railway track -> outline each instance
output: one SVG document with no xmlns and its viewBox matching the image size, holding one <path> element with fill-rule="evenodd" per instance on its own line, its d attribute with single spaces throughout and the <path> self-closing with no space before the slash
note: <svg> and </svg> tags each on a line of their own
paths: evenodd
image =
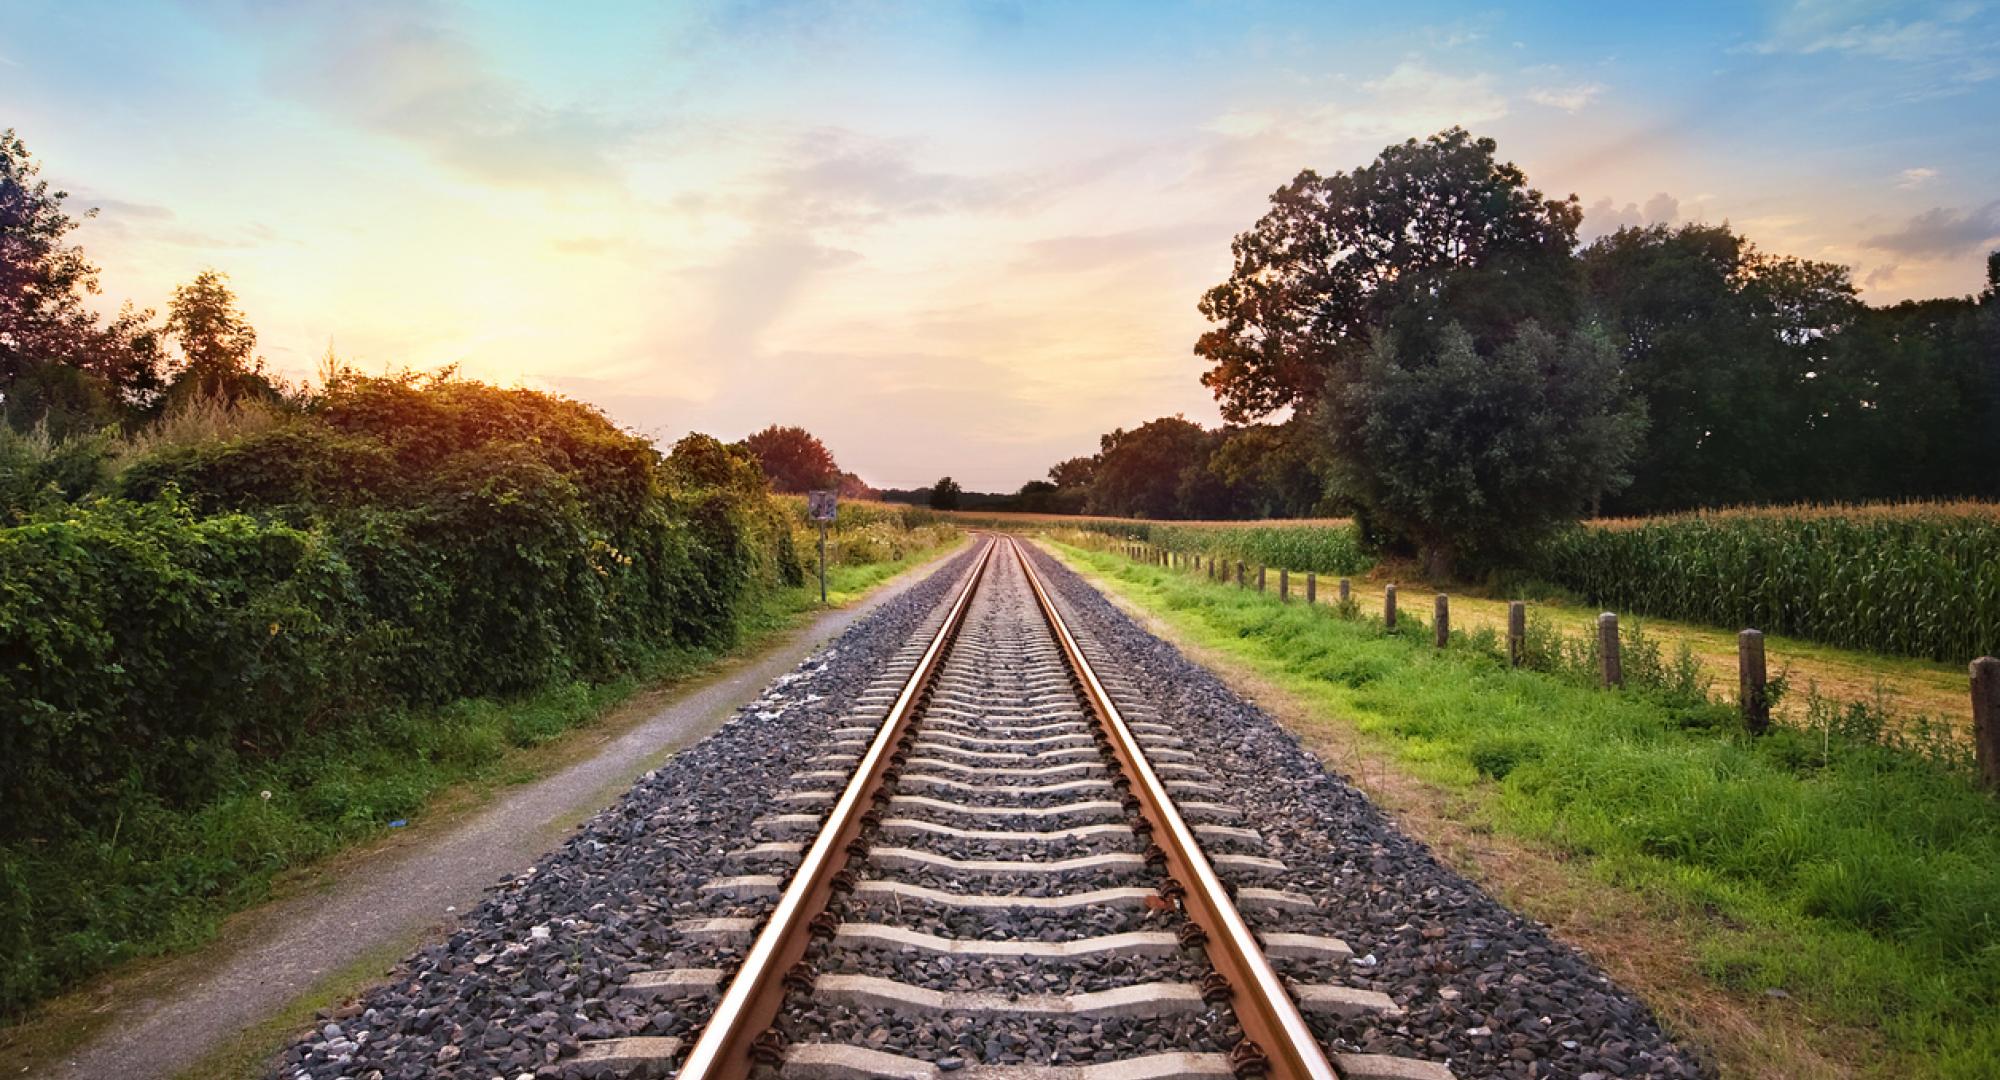
<svg viewBox="0 0 2000 1080">
<path fill-rule="evenodd" d="M 1351 953 L 1338 938 L 1286 928 L 1317 925 L 1314 898 L 1285 889 L 1287 869 L 1230 801 L 1231 778 L 1212 776 L 1105 658 L 1073 629 L 1027 555 L 1011 538 L 989 539 L 947 602 L 893 658 L 811 760 L 704 889 L 717 913 L 674 923 L 675 954 L 701 964 L 635 973 L 620 992 L 710 1016 L 697 1038 L 628 1037 L 585 1043 L 582 1061 L 608 1075 L 823 1078 L 968 1076 L 999 1080 L 1090 1080 L 1254 1076 L 1359 1080 L 1449 1080 L 1443 1064 L 1387 1055 L 1326 1053 L 1308 1017 L 1397 1013 L 1393 999 L 1337 981 Z"/>
</svg>

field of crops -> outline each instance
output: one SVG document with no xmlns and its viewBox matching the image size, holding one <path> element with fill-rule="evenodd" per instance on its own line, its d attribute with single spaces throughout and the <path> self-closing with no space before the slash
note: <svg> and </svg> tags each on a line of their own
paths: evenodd
<svg viewBox="0 0 2000 1080">
<path fill-rule="evenodd" d="M 1766 509 L 1595 524 L 1562 533 L 1544 546 L 1537 574 L 1608 608 L 1728 627 L 1749 627 L 1859 649 L 1960 663 L 2000 651 L 2000 509 L 1990 504 L 1965 503 L 1848 508 Z"/>
<path fill-rule="evenodd" d="M 1198 555 L 1297 572 L 1312 571 L 1324 574 L 1360 574 L 1374 565 L 1376 559 L 1362 550 L 1357 532 L 1351 524 L 1337 520 L 1318 522 L 1234 522 L 1223 528 L 1214 523 L 1168 523 L 1136 521 L 1073 519 L 1072 528 L 1081 532 L 1142 542 L 1168 551 Z"/>
</svg>

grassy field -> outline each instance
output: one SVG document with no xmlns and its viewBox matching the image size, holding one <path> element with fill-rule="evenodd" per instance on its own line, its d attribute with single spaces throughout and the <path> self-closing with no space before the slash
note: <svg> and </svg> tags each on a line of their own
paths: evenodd
<svg viewBox="0 0 2000 1080">
<path fill-rule="evenodd" d="M 1779 728 L 1760 740 L 1742 735 L 1730 707 L 1640 692 L 1601 692 L 1561 677 L 1509 669 L 1476 642 L 1436 651 L 1424 632 L 1389 634 L 1370 616 L 1348 619 L 1093 550 L 1058 544 L 1060 554 L 1230 676 L 1252 679 L 1289 704 L 1283 716 L 1331 762 L 1369 787 L 1426 791 L 1441 829 L 1517 856 L 1471 867 L 1505 896 L 1528 895 L 1529 912 L 1562 928 L 1574 922 L 1616 922 L 1597 942 L 1613 967 L 1687 1036 L 1709 1045 L 1731 1076 L 1991 1077 L 2000 1043 L 2000 806 L 1961 773 L 1879 746 Z"/>
</svg>

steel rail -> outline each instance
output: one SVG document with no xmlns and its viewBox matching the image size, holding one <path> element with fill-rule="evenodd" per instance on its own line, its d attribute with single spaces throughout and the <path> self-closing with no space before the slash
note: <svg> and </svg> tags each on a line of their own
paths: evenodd
<svg viewBox="0 0 2000 1080">
<path fill-rule="evenodd" d="M 1170 796 L 1058 610 L 1027 555 L 1013 538 L 1007 539 L 1087 701 L 1099 717 L 1145 817 L 1166 856 L 1169 874 L 1185 889 L 1182 901 L 1186 914 L 1206 935 L 1205 947 L 1213 967 L 1228 981 L 1233 1007 L 1249 1041 L 1263 1057 L 1265 1074 L 1273 1080 L 1339 1080 L 1339 1075 L 1327 1057 Z"/>
<path fill-rule="evenodd" d="M 680 1080 L 734 1080 L 749 1075 L 752 1046 L 777 1016 L 785 993 L 784 978 L 803 955 L 808 944 L 811 919 L 824 909 L 835 879 L 850 858 L 849 845 L 856 839 L 898 742 L 964 620 L 967 609 L 998 544 L 989 540 L 912 675 L 906 682 L 814 842 L 808 850 L 676 1076 Z"/>
</svg>

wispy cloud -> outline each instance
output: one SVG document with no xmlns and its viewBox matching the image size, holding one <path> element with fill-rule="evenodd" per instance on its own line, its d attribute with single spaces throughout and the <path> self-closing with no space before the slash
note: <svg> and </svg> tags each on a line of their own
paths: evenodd
<svg viewBox="0 0 2000 1080">
<path fill-rule="evenodd" d="M 585 107 L 536 101 L 454 26 L 452 10 L 436 0 L 409 0 L 389 5 L 268 5 L 240 0 L 206 5 L 212 13 L 254 32 L 264 47 L 264 81 L 278 94 L 411 146 L 458 172 L 497 185 L 525 185 L 608 180 L 615 175 L 611 154 L 632 132 Z"/>
<path fill-rule="evenodd" d="M 2000 77 L 2000 31 L 1981 4 L 1962 2 L 1935 4 L 1918 16 L 1910 14 L 1909 5 L 1876 3 L 1865 0 L 1797 0 L 1773 21 L 1770 32 L 1751 49 L 1765 55 L 1844 56 L 1867 62 L 1890 64 L 1922 74 L 1921 80 L 1898 91 L 1896 96 L 1906 99 L 1933 97 Z"/>
<path fill-rule="evenodd" d="M 1938 174 L 1937 170 L 1926 167 L 1916 167 L 1902 170 L 1896 186 L 1903 189 L 1912 189 L 1922 186 L 1935 178 Z"/>
<path fill-rule="evenodd" d="M 1911 218 L 1898 228 L 1869 237 L 1863 243 L 1869 247 L 1917 258 L 1942 258 L 1966 254 L 1991 244 L 2000 244 L 2000 198 L 1970 210 L 1940 207 L 1933 208 Z"/>
<path fill-rule="evenodd" d="M 1660 192 L 1648 199 L 1643 206 L 1635 202 L 1629 202 L 1621 207 L 1608 198 L 1599 198 L 1585 209 L 1583 226 L 1579 231 L 1580 237 L 1585 243 L 1627 228 L 1673 224 L 1680 219 L 1680 200 L 1669 193 Z"/>
<path fill-rule="evenodd" d="M 1602 83 L 1589 82 L 1560 86 L 1539 87 L 1529 91 L 1527 97 L 1531 102 L 1573 114 L 1579 112 L 1607 89 Z"/>
</svg>

